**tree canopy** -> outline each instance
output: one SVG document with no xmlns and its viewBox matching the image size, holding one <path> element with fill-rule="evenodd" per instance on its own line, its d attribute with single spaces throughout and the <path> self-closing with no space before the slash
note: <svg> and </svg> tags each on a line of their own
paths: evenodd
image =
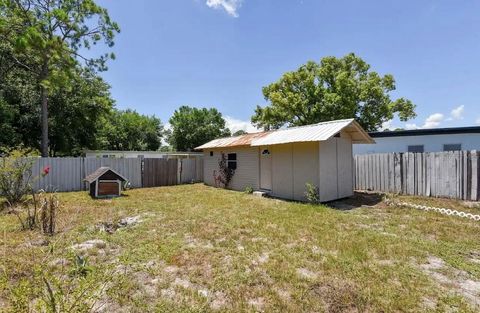
<svg viewBox="0 0 480 313">
<path fill-rule="evenodd" d="M 101 149 L 118 150 L 142 150 L 140 151 L 151 150 L 155 151 L 160 148 L 164 130 L 162 123 L 157 117 L 141 115 L 135 111 L 128 109 L 124 111 L 116 110 L 104 120 L 105 125 L 100 132 L 99 145 Z"/>
<path fill-rule="evenodd" d="M 415 111 L 415 106 L 410 100 L 403 98 L 392 100 L 389 93 L 395 89 L 395 81 L 392 75 L 382 75 L 370 70 L 370 65 L 352 53 L 341 58 L 331 57 L 325 57 L 318 63 L 311 61 L 301 66 L 298 70 L 286 73 L 277 81 L 263 88 L 263 95 L 269 103 L 264 107 L 257 106 L 255 113 L 252 117 L 252 123 L 265 129 L 275 129 L 285 125 L 290 126 L 308 125 L 325 121 L 348 118 L 354 118 L 368 131 L 374 131 L 380 128 L 382 124 L 397 115 L 401 121 L 405 121 L 416 116 Z"/>
<path fill-rule="evenodd" d="M 56 88 L 68 86 L 69 81 L 79 62 L 93 70 L 106 70 L 105 62 L 109 58 L 114 58 L 113 54 L 106 53 L 97 58 L 88 58 L 80 53 L 103 40 L 110 48 L 113 44 L 114 34 L 120 31 L 118 25 L 110 19 L 107 10 L 99 6 L 92 0 L 52 0 L 48 1 L 38 0 L 0 0 L 0 40 L 12 48 L 9 54 L 5 54 L 3 58 L 8 57 L 13 65 L 28 70 L 34 77 L 40 92 L 42 119 L 41 125 L 42 139 L 41 146 L 42 156 L 48 156 L 48 104 L 49 96 Z"/>
<path fill-rule="evenodd" d="M 233 133 L 231 136 L 238 136 L 248 134 L 246 131 L 241 129 L 242 130 L 239 130 Z"/>
<path fill-rule="evenodd" d="M 171 125 L 171 131 L 168 137 L 169 143 L 178 151 L 191 151 L 196 147 L 201 145 L 211 140 L 221 137 L 230 136 L 230 130 L 226 127 L 226 123 L 220 112 L 214 108 L 200 108 L 202 109 L 186 106 L 182 106 L 175 111 L 169 122 Z"/>
</svg>

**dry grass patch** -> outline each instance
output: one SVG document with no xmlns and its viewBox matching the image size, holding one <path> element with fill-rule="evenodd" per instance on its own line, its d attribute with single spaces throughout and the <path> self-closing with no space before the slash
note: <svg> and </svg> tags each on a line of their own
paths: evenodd
<svg viewBox="0 0 480 313">
<path fill-rule="evenodd" d="M 379 196 L 350 199 L 346 201 L 349 206 L 338 209 L 257 197 L 238 192 L 215 189 L 198 184 L 191 185 L 131 190 L 124 197 L 108 200 L 91 200 L 85 192 L 60 194 L 60 233 L 48 239 L 35 232 L 21 232 L 14 217 L 7 214 L 0 215 L 0 224 L 3 231 L 0 250 L 3 270 L 0 282 L 0 299 L 5 311 L 23 312 L 26 307 L 35 312 L 44 302 L 45 289 L 41 279 L 47 274 L 49 279 L 60 278 L 58 288 L 81 288 L 90 282 L 96 291 L 103 285 L 103 290 L 92 295 L 93 310 L 106 312 L 185 311 L 197 312 L 214 311 L 278 311 L 353 312 L 436 311 L 454 310 L 468 312 L 478 311 L 479 307 L 473 299 L 476 289 L 469 288 L 480 281 L 478 222 L 405 208 L 387 207 Z M 76 254 L 87 256 L 88 273 L 83 277 L 71 276 Z M 438 280 L 439 274 L 454 280 L 444 270 L 459 274 L 467 284 Z M 429 263 L 432 257 L 442 259 L 442 268 L 427 269 L 423 265 Z M 126 220 L 135 222 L 124 226 Z"/>
</svg>

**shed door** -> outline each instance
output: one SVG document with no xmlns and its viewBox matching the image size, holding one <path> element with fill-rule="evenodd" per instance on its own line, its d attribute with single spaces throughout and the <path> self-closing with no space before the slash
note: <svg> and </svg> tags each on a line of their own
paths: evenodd
<svg viewBox="0 0 480 313">
<path fill-rule="evenodd" d="M 260 151 L 260 189 L 271 190 L 272 188 L 272 167 L 271 154 L 271 150 L 267 148 L 261 148 Z"/>
</svg>

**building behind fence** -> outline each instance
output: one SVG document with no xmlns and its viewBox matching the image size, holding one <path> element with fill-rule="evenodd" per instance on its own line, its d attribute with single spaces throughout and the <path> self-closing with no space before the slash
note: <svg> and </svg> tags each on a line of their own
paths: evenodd
<svg viewBox="0 0 480 313">
<path fill-rule="evenodd" d="M 127 178 L 132 188 L 150 187 L 170 185 L 203 181 L 203 158 L 179 159 L 121 158 L 95 158 L 70 157 L 66 158 L 37 158 L 32 168 L 32 176 L 41 178 L 34 181 L 34 190 L 61 191 L 75 191 L 86 190 L 86 184 L 82 181 L 86 176 L 102 166 L 106 166 L 110 167 Z M 40 176 L 46 166 L 50 167 L 50 171 L 48 175 L 44 177 Z"/>
<path fill-rule="evenodd" d="M 355 190 L 368 190 L 415 195 L 439 197 L 445 197 L 477 201 L 479 200 L 479 152 L 474 151 L 435 152 L 429 153 L 389 153 L 358 155 L 354 156 L 355 168 Z"/>
</svg>

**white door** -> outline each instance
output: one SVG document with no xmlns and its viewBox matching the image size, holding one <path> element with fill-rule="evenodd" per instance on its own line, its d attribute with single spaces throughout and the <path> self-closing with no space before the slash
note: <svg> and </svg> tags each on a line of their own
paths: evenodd
<svg viewBox="0 0 480 313">
<path fill-rule="evenodd" d="M 260 189 L 271 190 L 272 188 L 272 168 L 271 153 L 270 149 L 266 148 L 261 148 L 260 151 Z"/>
</svg>

